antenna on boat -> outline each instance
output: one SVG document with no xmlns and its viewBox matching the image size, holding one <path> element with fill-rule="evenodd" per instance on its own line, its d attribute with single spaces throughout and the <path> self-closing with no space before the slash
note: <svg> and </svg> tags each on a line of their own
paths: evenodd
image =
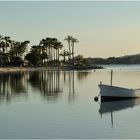
<svg viewBox="0 0 140 140">
<path fill-rule="evenodd" d="M 111 124 L 112 126 L 111 127 L 113 128 L 113 112 L 111 110 Z"/>
<path fill-rule="evenodd" d="M 110 85 L 112 86 L 113 73 L 113 70 L 111 68 L 111 78 Z M 111 123 L 113 129 L 113 112 L 111 110 Z"/>
<path fill-rule="evenodd" d="M 113 70 L 111 68 L 111 79 L 110 84 L 112 87 L 112 82 L 113 74 Z"/>
</svg>

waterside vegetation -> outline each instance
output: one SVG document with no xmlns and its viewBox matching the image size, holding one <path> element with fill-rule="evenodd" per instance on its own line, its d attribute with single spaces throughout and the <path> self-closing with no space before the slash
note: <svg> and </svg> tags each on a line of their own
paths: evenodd
<svg viewBox="0 0 140 140">
<path fill-rule="evenodd" d="M 21 41 L 17 41 L 13 40 L 8 36 L 4 36 L 0 35 L 0 66 L 3 67 L 10 67 L 8 66 L 21 67 L 25 66 L 28 67 L 58 67 L 72 69 L 85 69 L 102 68 L 102 67 L 94 65 L 89 64 L 86 60 L 82 55 L 75 56 L 75 44 L 79 42 L 78 39 L 77 39 L 70 35 L 66 36 L 64 40 L 68 43 L 68 48 L 64 47 L 64 46 L 61 41 L 60 41 L 56 38 L 47 37 L 40 40 L 38 44 L 30 46 L 30 42 L 29 40 Z"/>
</svg>

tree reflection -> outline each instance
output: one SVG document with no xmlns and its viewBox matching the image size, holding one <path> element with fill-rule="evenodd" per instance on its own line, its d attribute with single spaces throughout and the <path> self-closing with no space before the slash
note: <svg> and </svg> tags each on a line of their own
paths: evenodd
<svg viewBox="0 0 140 140">
<path fill-rule="evenodd" d="M 65 85 L 69 86 L 68 87 L 68 101 L 69 103 L 73 103 L 75 99 L 75 72 L 73 71 L 63 71 L 62 73 L 64 84 Z"/>
<path fill-rule="evenodd" d="M 69 93 L 68 100 L 69 98 L 69 103 L 73 103 L 75 99 L 75 90 L 74 81 L 75 83 L 74 75 L 74 71 L 70 72 L 69 73 L 69 81 L 68 79 L 69 85 Z"/>
<path fill-rule="evenodd" d="M 49 70 L 51 71 L 35 71 L 30 73 L 29 76 L 29 81 L 34 88 L 38 89 L 43 97 L 44 99 L 46 96 L 46 99 L 51 100 L 56 100 L 59 96 L 59 95 L 62 91 L 62 90 L 60 86 L 60 71 L 53 71 Z"/>
<path fill-rule="evenodd" d="M 57 100 L 60 95 L 62 95 L 59 93 L 62 93 L 62 89 L 65 84 L 68 84 L 68 99 L 69 103 L 70 103 L 74 102 L 75 96 L 75 91 L 74 84 L 75 86 L 74 80 L 75 82 L 74 75 L 74 71 L 55 71 L 49 70 L 51 71 L 35 71 L 30 73 L 29 76 L 29 81 L 32 87 L 34 87 L 34 89 L 38 89 L 43 97 L 43 100 L 46 96 L 46 99 L 51 100 Z"/>
<path fill-rule="evenodd" d="M 82 71 L 84 72 L 80 71 L 78 72 L 77 73 L 77 79 L 80 81 L 86 80 L 87 76 L 92 72 L 86 71 Z"/>
<path fill-rule="evenodd" d="M 69 103 L 73 103 L 76 98 L 75 89 L 75 74 L 77 74 L 77 78 L 80 82 L 81 81 L 85 80 L 90 73 L 90 72 L 85 71 L 87 72 L 83 71 L 85 72 L 81 71 L 83 72 L 79 71 L 75 71 L 77 72 L 71 71 L 69 71 L 68 74 L 68 81 L 69 89 L 69 93 L 68 97 Z"/>
<path fill-rule="evenodd" d="M 83 72 L 67 71 L 63 71 L 43 70 L 45 71 L 40 71 L 22 72 L 2 73 L 0 73 L 0 102 L 1 100 L 9 102 L 16 97 L 27 97 L 27 95 L 32 93 L 34 94 L 36 92 L 32 92 L 34 90 L 38 92 L 36 93 L 39 93 L 43 99 L 46 99 L 50 101 L 57 101 L 60 96 L 63 90 L 63 88 L 67 89 L 68 97 L 68 101 L 69 103 L 73 103 L 75 101 L 76 97 L 75 84 L 78 82 L 75 82 L 75 75 L 77 75 L 77 79 L 80 80 L 80 81 L 85 79 L 89 74 L 89 72 Z M 28 93 L 28 84 L 31 89 L 32 87 L 31 92 Z"/>
<path fill-rule="evenodd" d="M 0 100 L 4 100 L 8 102 L 12 101 L 10 100 L 13 99 L 18 96 L 26 96 L 27 94 L 27 74 L 24 72 L 18 72 L 14 73 L 0 73 Z"/>
</svg>

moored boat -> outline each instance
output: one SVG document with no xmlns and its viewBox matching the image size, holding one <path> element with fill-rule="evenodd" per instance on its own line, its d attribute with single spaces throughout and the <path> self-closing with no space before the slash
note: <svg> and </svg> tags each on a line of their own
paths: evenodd
<svg viewBox="0 0 140 140">
<path fill-rule="evenodd" d="M 123 99 L 136 98 L 140 97 L 140 89 L 131 89 L 122 87 L 114 86 L 112 84 L 113 71 L 111 69 L 111 81 L 110 85 L 101 84 L 103 83 L 101 81 L 99 85 L 101 98 L 102 101 L 105 100 L 103 101 L 108 100 L 114 100 Z"/>
<path fill-rule="evenodd" d="M 108 100 L 106 99 L 116 100 L 120 99 L 135 98 L 140 97 L 140 89 L 130 89 L 121 87 L 113 86 L 109 85 L 99 84 L 101 99 L 102 100 Z"/>
</svg>

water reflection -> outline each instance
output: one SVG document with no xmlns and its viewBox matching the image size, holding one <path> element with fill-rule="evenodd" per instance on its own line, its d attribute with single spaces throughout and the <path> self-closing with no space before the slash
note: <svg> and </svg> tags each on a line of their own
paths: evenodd
<svg viewBox="0 0 140 140">
<path fill-rule="evenodd" d="M 68 98 L 68 102 L 70 103 L 74 103 L 74 102 L 76 98 L 76 94 L 74 93 L 76 93 L 75 86 L 75 80 L 82 81 L 86 80 L 87 76 L 92 72 L 84 71 L 63 71 L 63 75 L 64 85 L 68 85 L 68 90 L 69 88 L 68 93 L 69 91 Z M 76 74 L 76 79 L 75 77 Z"/>
<path fill-rule="evenodd" d="M 100 107 L 99 112 L 102 118 L 103 114 L 105 114 L 110 113 L 111 117 L 111 121 L 112 127 L 113 129 L 113 122 L 114 124 L 113 117 L 113 113 L 119 111 L 134 107 L 134 106 L 139 105 L 140 105 L 140 98 L 136 98 L 132 99 L 121 100 L 115 101 L 104 101 L 106 102 L 102 101 L 100 104 Z"/>
<path fill-rule="evenodd" d="M 46 99 L 50 101 L 57 101 L 61 96 L 63 92 L 64 88 L 68 87 L 68 91 L 64 91 L 66 92 L 68 93 L 68 101 L 69 103 L 73 103 L 75 101 L 76 97 L 76 95 L 75 80 L 82 81 L 88 76 L 90 72 L 86 72 L 62 71 L 55 71 L 50 70 L 46 71 L 40 71 L 24 72 L 4 73 L 0 73 L 0 100 L 4 100 L 3 101 L 9 102 L 16 97 L 28 97 L 28 87 L 30 86 L 32 90 L 34 90 L 44 99 Z M 76 79 L 75 77 L 76 74 Z"/>
<path fill-rule="evenodd" d="M 74 83 L 75 83 L 74 75 L 74 71 L 70 72 L 68 72 L 68 78 L 69 92 L 68 99 L 69 103 L 73 103 L 76 97 L 75 94 L 75 87 Z"/>
<path fill-rule="evenodd" d="M 35 72 L 30 72 L 29 75 L 29 81 L 32 87 L 39 90 L 38 94 L 39 92 L 43 97 L 44 98 L 48 99 L 49 100 L 56 100 L 59 96 L 61 92 L 62 94 L 62 88 L 60 84 L 60 71 L 33 71 Z"/>
<path fill-rule="evenodd" d="M 80 81 L 86 80 L 87 76 L 90 76 L 88 75 L 92 73 L 89 71 L 85 71 L 81 72 L 83 71 L 79 72 L 81 71 L 77 72 L 77 79 Z"/>
<path fill-rule="evenodd" d="M 19 72 L 15 73 L 1 73 L 0 76 L 0 100 L 3 101 L 10 102 L 11 100 L 12 99 L 18 96 L 27 97 L 27 74 L 24 72 Z"/>
</svg>

